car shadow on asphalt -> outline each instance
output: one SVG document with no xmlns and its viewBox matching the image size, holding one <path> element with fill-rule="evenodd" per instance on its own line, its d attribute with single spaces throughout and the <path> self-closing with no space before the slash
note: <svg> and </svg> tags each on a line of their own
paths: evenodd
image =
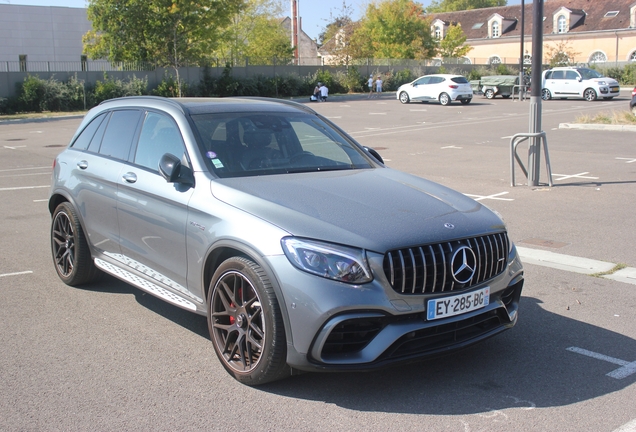
<svg viewBox="0 0 636 432">
<path fill-rule="evenodd" d="M 323 402 L 358 411 L 397 413 L 448 415 L 474 414 L 515 408 L 524 410 L 545 407 L 569 405 L 618 391 L 636 382 L 636 373 L 617 379 L 607 375 L 622 367 L 606 360 L 586 356 L 568 349 L 573 347 L 630 363 L 636 361 L 636 340 L 612 331 L 545 310 L 538 298 L 522 296 L 520 307 L 521 312 L 519 323 L 512 329 L 464 350 L 444 356 L 370 372 L 306 373 L 254 388 L 261 391 L 283 396 Z M 140 305 L 202 337 L 201 343 L 210 343 L 206 318 L 172 305 L 112 277 L 105 275 L 101 280 L 82 289 L 119 294 L 132 294 Z"/>
<path fill-rule="evenodd" d="M 403 366 L 365 373 L 311 373 L 259 387 L 260 390 L 290 397 L 319 401 L 358 411 L 443 415 L 474 414 L 511 408 L 526 409 L 568 405 L 591 399 L 620 390 L 636 382 L 636 373 L 619 380 L 606 375 L 622 366 L 566 350 L 575 347 L 632 362 L 636 361 L 636 340 L 617 333 L 544 310 L 539 299 L 522 296 L 520 322 L 515 328 L 465 350 L 449 355 Z"/>
</svg>

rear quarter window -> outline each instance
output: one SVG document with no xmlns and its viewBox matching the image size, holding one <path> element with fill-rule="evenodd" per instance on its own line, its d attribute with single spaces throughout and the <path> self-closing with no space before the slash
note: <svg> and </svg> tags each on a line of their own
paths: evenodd
<svg viewBox="0 0 636 432">
<path fill-rule="evenodd" d="M 106 116 L 106 114 L 102 114 L 92 120 L 84 129 L 77 138 L 72 144 L 71 147 L 78 150 L 87 150 L 96 132 Z"/>
<path fill-rule="evenodd" d="M 451 78 L 451 82 L 452 81 L 459 84 L 467 84 L 469 83 L 467 79 L 464 77 L 453 77 L 455 78 Z"/>
</svg>

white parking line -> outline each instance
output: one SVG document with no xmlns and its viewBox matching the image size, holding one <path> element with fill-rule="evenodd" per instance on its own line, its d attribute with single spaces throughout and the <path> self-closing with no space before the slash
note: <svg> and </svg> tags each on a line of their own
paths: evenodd
<svg viewBox="0 0 636 432">
<path fill-rule="evenodd" d="M 587 356 L 589 357 L 619 365 L 622 367 L 606 374 L 608 376 L 617 379 L 622 379 L 636 373 L 636 361 L 630 362 L 623 360 L 611 357 L 598 353 L 575 347 L 570 347 L 566 349 L 566 350 Z"/>
<path fill-rule="evenodd" d="M 20 275 L 31 274 L 34 272 L 32 271 L 25 271 L 21 272 L 19 272 L 0 274 L 0 277 L 16 276 Z"/>
<path fill-rule="evenodd" d="M 44 188 L 48 188 L 51 186 L 49 185 L 45 185 L 43 186 L 32 186 L 18 187 L 4 188 L 0 188 L 0 191 L 5 191 L 20 190 L 29 189 Z"/>
<path fill-rule="evenodd" d="M 22 171 L 27 170 L 34 170 L 47 169 L 51 169 L 51 166 L 45 166 L 41 167 L 28 167 L 20 168 L 4 169 L 0 170 L 0 172 Z"/>
<path fill-rule="evenodd" d="M 636 432 L 636 419 L 634 419 L 629 422 L 621 426 L 617 429 L 616 429 L 612 432 Z"/>
<path fill-rule="evenodd" d="M 571 175 L 559 174 L 553 173 L 552 175 L 553 177 L 557 176 L 561 178 L 556 178 L 555 181 L 558 181 L 572 178 L 591 179 L 599 179 L 599 177 L 595 177 L 585 176 L 585 174 L 589 174 L 589 172 L 584 172 L 580 173 Z"/>
<path fill-rule="evenodd" d="M 624 163 L 632 163 L 636 162 L 636 158 L 628 158 L 616 157 L 617 160 L 623 160 L 627 161 Z"/>
<path fill-rule="evenodd" d="M 477 201 L 484 199 L 502 200 L 505 201 L 514 201 L 514 199 L 504 198 L 500 198 L 500 196 L 510 193 L 508 192 L 501 192 L 501 193 L 485 196 L 469 194 L 463 194 L 465 195 L 473 198 Z"/>
</svg>

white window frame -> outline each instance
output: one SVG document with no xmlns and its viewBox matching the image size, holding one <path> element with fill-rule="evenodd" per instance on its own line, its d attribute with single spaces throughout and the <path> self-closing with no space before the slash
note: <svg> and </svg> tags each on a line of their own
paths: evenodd
<svg viewBox="0 0 636 432">
<path fill-rule="evenodd" d="M 491 36 L 492 38 L 496 38 L 500 37 L 500 25 L 499 21 L 496 20 L 491 23 L 490 31 L 491 29 Z"/>
<path fill-rule="evenodd" d="M 602 63 L 606 63 L 608 60 L 607 54 L 602 51 L 598 50 L 590 54 L 589 58 L 588 63 L 593 64 Z M 602 61 L 600 58 L 602 55 Z"/>
<path fill-rule="evenodd" d="M 562 14 L 558 16 L 557 21 L 557 33 L 567 33 L 568 29 L 567 20 L 566 15 Z"/>
<path fill-rule="evenodd" d="M 488 60 L 488 64 L 491 65 L 495 65 L 502 64 L 502 58 L 497 55 L 491 55 Z"/>
</svg>

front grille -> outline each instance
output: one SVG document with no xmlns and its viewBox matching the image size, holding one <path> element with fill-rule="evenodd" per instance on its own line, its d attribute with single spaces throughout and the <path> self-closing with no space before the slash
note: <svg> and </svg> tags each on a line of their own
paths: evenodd
<svg viewBox="0 0 636 432">
<path fill-rule="evenodd" d="M 386 276 L 395 291 L 402 294 L 421 294 L 464 290 L 493 278 L 502 273 L 506 267 L 509 247 L 509 240 L 506 232 L 453 241 L 394 250 L 387 252 L 384 257 L 383 267 Z"/>
</svg>

